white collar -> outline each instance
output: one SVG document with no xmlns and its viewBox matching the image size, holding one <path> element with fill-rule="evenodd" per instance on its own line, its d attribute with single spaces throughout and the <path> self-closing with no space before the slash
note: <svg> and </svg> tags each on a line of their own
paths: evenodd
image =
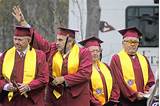
<svg viewBox="0 0 160 106">
<path fill-rule="evenodd" d="M 28 50 L 29 46 L 24 50 L 22 51 L 24 55 L 25 55 Z M 17 50 L 16 51 L 18 52 L 19 56 L 21 52 Z"/>
</svg>

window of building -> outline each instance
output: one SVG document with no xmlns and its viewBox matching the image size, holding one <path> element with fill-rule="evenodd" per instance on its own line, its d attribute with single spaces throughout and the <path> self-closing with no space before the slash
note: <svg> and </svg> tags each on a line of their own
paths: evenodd
<svg viewBox="0 0 160 106">
<path fill-rule="evenodd" d="M 141 31 L 143 35 L 141 39 L 140 40 L 140 47 L 158 47 L 159 45 L 159 10 L 158 6 L 129 6 L 128 8 L 127 6 L 126 13 L 126 28 L 135 26 L 136 27 Z"/>
</svg>

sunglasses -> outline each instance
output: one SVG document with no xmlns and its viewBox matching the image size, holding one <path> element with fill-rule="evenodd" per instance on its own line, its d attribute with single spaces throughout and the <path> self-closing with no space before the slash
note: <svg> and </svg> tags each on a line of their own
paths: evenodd
<svg viewBox="0 0 160 106">
<path fill-rule="evenodd" d="M 139 44 L 139 41 L 133 40 L 124 40 L 124 42 L 131 44 Z"/>
</svg>

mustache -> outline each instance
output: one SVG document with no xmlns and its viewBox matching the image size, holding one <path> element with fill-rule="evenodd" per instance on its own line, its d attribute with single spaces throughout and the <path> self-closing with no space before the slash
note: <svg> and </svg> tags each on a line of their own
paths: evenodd
<svg viewBox="0 0 160 106">
<path fill-rule="evenodd" d="M 20 46 L 22 44 L 16 43 L 15 44 L 15 45 Z"/>
</svg>

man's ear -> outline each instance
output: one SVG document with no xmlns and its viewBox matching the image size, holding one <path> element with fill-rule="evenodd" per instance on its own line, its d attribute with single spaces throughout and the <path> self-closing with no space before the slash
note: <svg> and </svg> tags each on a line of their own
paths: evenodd
<svg viewBox="0 0 160 106">
<path fill-rule="evenodd" d="M 124 43 L 126 42 L 122 41 L 122 46 L 124 49 Z"/>
</svg>

